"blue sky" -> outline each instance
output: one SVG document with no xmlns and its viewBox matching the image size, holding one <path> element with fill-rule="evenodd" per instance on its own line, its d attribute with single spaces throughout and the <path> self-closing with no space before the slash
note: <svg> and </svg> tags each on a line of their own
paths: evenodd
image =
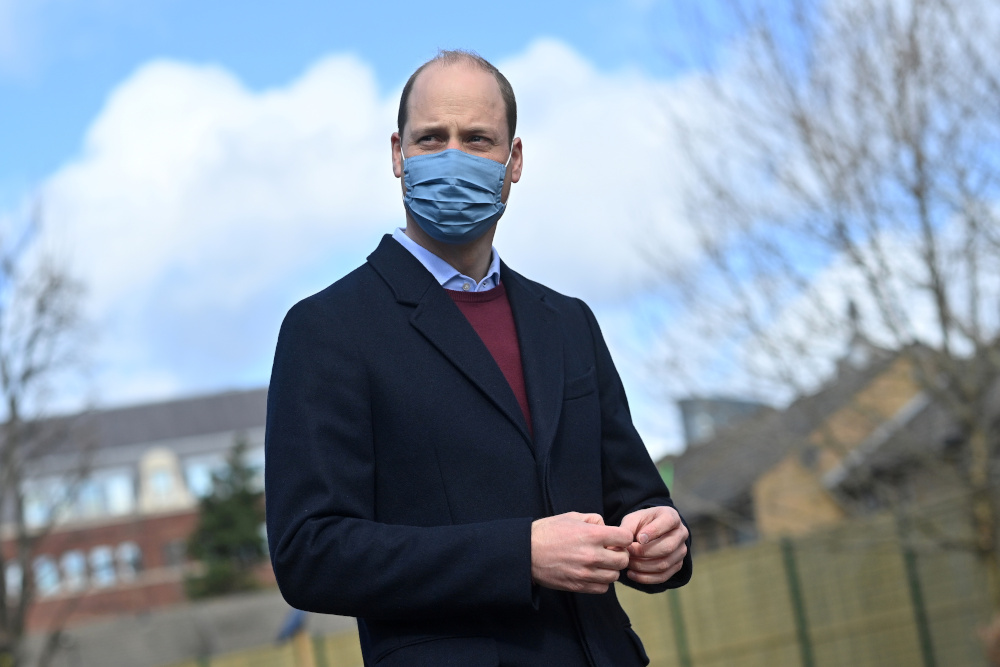
<svg viewBox="0 0 1000 667">
<path fill-rule="evenodd" d="M 0 105 L 4 121 L 0 127 L 0 201 L 9 205 L 79 148 L 83 132 L 99 112 L 109 92 L 140 65 L 153 58 L 170 58 L 188 62 L 221 64 L 238 75 L 249 88 L 260 89 L 285 83 L 322 56 L 332 53 L 354 53 L 374 67 L 384 92 L 394 88 L 438 48 L 472 48 L 495 60 L 519 52 L 540 36 L 555 37 L 577 50 L 602 69 L 633 68 L 664 75 L 669 69 L 661 51 L 669 36 L 669 24 L 653 2 L 641 0 L 613 0 L 605 2 L 507 2 L 481 14 L 463 2 L 437 2 L 418 16 L 409 2 L 356 3 L 302 0 L 278 3 L 197 2 L 193 0 L 148 0 L 138 3 L 121 0 L 0 0 L 0 37 L 8 44 L 0 49 Z"/>
<path fill-rule="evenodd" d="M 515 269 L 586 300 L 595 308 L 623 374 L 640 427 L 656 454 L 679 444 L 673 405 L 662 394 L 669 386 L 648 373 L 663 315 L 649 316 L 651 272 L 638 256 L 651 231 L 682 247 L 688 243 L 674 185 L 682 179 L 660 111 L 668 100 L 698 108 L 688 73 L 670 68 L 663 47 L 681 36 L 656 0 L 512 2 L 474 7 L 466 2 L 439 2 L 416 9 L 411 2 L 352 3 L 297 1 L 278 3 L 197 2 L 186 0 L 0 0 L 0 219 L 16 219 L 30 200 L 43 202 L 50 242 L 88 286 L 87 311 L 96 332 L 93 383 L 99 403 L 120 404 L 266 383 L 278 324 L 288 306 L 359 265 L 383 233 L 402 223 L 397 184 L 390 173 L 388 148 L 399 90 L 411 70 L 442 48 L 473 48 L 504 69 L 518 93 L 526 166 L 496 240 L 501 254 Z"/>
</svg>

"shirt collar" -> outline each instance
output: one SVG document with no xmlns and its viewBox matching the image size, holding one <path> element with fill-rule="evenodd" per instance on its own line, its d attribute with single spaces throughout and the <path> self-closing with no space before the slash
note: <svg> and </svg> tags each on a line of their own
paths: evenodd
<svg viewBox="0 0 1000 667">
<path fill-rule="evenodd" d="M 441 286 L 447 289 L 462 291 L 486 291 L 497 287 L 500 282 L 500 262 L 498 253 L 495 247 L 491 248 L 491 262 L 486 275 L 482 281 L 477 282 L 471 278 L 461 273 L 444 260 L 418 244 L 406 235 L 403 228 L 397 228 L 393 233 L 392 237 L 411 253 L 434 277 Z"/>
</svg>

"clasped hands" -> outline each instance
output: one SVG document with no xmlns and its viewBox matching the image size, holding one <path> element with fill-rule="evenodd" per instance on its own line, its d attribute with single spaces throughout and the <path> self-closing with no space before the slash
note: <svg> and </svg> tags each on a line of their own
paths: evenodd
<svg viewBox="0 0 1000 667">
<path fill-rule="evenodd" d="M 559 590 L 584 593 L 604 593 L 618 578 L 621 570 L 626 570 L 630 579 L 641 584 L 658 584 L 666 581 L 681 569 L 687 551 L 686 543 L 688 532 L 676 510 L 670 507 L 659 506 L 636 511 L 624 517 L 619 527 L 605 525 L 601 515 L 571 512 L 533 521 L 531 533 L 531 568 L 533 581 L 539 585 Z"/>
</svg>

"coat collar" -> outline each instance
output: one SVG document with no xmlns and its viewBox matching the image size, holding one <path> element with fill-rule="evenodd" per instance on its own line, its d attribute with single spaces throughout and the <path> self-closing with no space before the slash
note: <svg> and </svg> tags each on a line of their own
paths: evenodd
<svg viewBox="0 0 1000 667">
<path fill-rule="evenodd" d="M 475 385 L 514 424 L 540 461 L 549 452 L 559 422 L 564 378 L 562 340 L 558 317 L 538 287 L 501 263 L 501 280 L 506 288 L 518 335 L 527 394 L 533 423 L 534 444 L 513 392 L 502 373 L 476 332 L 444 290 L 418 260 L 387 234 L 378 247 L 368 258 L 369 263 L 388 285 L 398 303 L 414 307 L 409 321 L 428 341 Z"/>
<path fill-rule="evenodd" d="M 512 270 L 501 261 L 501 282 L 506 288 L 518 335 L 527 394 L 533 425 L 536 454 L 541 461 L 546 458 L 556 434 L 561 414 L 564 382 L 564 366 L 563 333 L 560 319 L 538 286 Z"/>
</svg>

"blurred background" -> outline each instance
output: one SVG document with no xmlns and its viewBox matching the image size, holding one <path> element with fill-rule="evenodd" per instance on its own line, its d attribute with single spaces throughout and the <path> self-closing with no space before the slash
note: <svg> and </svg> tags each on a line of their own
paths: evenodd
<svg viewBox="0 0 1000 667">
<path fill-rule="evenodd" d="M 0 570 L 0 665 L 360 665 L 352 620 L 291 614 L 276 592 L 263 547 L 261 478 L 266 387 L 278 327 L 287 308 L 361 265 L 383 235 L 404 224 L 389 146 L 402 85 L 412 71 L 442 48 L 474 49 L 502 69 L 516 91 L 526 166 L 497 232 L 496 247 L 513 269 L 592 305 L 623 377 L 637 427 L 694 532 L 697 573 L 690 587 L 660 597 L 620 593 L 655 665 L 985 665 L 1000 642 L 989 621 L 1000 608 L 996 465 L 1000 428 L 1000 76 L 1000 9 L 988 0 L 780 0 L 510 2 L 481 9 L 462 3 L 197 3 L 184 0 L 0 0 Z"/>
</svg>

